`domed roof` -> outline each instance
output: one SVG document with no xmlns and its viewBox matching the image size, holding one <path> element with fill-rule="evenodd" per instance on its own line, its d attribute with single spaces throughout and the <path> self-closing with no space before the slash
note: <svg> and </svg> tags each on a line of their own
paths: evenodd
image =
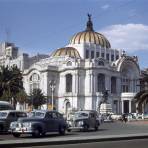
<svg viewBox="0 0 148 148">
<path fill-rule="evenodd" d="M 111 46 L 109 42 L 106 38 L 106 37 L 99 33 L 94 31 L 93 28 L 93 24 L 91 20 L 91 16 L 92 15 L 88 14 L 88 19 L 87 26 L 86 30 L 78 33 L 73 36 L 70 41 L 70 44 L 76 44 L 87 43 L 91 43 L 100 45 L 101 47 L 110 48 L 111 48 Z"/>
<path fill-rule="evenodd" d="M 77 51 L 78 50 L 72 47 L 62 47 L 64 48 L 57 49 L 52 55 L 52 57 L 66 56 L 70 57 L 74 58 L 72 57 L 77 58 L 81 58 L 79 52 Z"/>
</svg>

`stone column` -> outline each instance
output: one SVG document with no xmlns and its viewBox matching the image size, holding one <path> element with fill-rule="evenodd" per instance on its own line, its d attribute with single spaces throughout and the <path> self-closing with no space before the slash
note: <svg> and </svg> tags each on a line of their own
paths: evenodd
<svg viewBox="0 0 148 148">
<path fill-rule="evenodd" d="M 95 88 L 94 84 L 95 86 L 94 75 L 93 73 L 92 75 L 92 93 L 96 92 L 95 91 L 94 88 Z"/>
<path fill-rule="evenodd" d="M 124 113 L 124 100 L 122 100 L 121 103 L 122 109 L 122 113 Z"/>
<path fill-rule="evenodd" d="M 110 91 L 111 91 L 111 79 L 109 75 L 105 75 L 105 88 Z"/>
<path fill-rule="evenodd" d="M 129 100 L 129 113 L 131 113 L 131 100 Z"/>
<path fill-rule="evenodd" d="M 96 87 L 97 82 L 96 79 L 96 74 L 94 74 L 93 77 L 93 81 L 94 85 L 93 83 L 94 88 L 94 92 L 97 92 Z"/>
<path fill-rule="evenodd" d="M 79 89 L 79 77 L 77 73 L 75 73 L 74 76 L 75 82 L 74 87 L 75 85 L 74 89 L 75 87 L 74 92 L 74 93 L 78 93 Z"/>
<path fill-rule="evenodd" d="M 119 77 L 116 77 L 116 90 L 117 94 L 120 94 L 121 92 L 121 81 Z"/>
<path fill-rule="evenodd" d="M 106 49 L 105 47 L 104 54 L 104 59 L 106 59 Z"/>
<path fill-rule="evenodd" d="M 90 73 L 89 76 L 89 93 L 91 93 L 91 88 L 92 90 L 91 83 L 91 77 L 92 77 Z"/>
</svg>

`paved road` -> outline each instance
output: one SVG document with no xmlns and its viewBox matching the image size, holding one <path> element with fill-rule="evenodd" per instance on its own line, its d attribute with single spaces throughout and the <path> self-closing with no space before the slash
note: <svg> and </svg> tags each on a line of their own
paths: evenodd
<svg viewBox="0 0 148 148">
<path fill-rule="evenodd" d="M 103 135 L 116 135 L 129 134 L 144 133 L 148 133 L 148 124 L 137 124 L 127 123 L 115 122 L 113 123 L 105 123 L 101 125 L 99 130 L 97 132 L 93 131 L 85 132 L 71 132 L 66 134 L 65 137 L 67 136 L 68 137 L 83 136 L 88 135 L 86 136 Z M 4 135 L 0 135 L 0 141 L 3 140 L 14 139 L 15 141 L 15 139 L 19 140 L 20 139 L 20 140 L 28 138 L 31 139 L 29 138 L 33 138 L 29 136 L 31 135 L 22 135 L 21 138 L 15 138 L 11 135 L 9 134 L 2 134 Z M 57 137 L 61 137 L 56 133 L 52 134 L 49 134 L 44 137 L 41 138 L 48 138 L 46 137 L 52 138 L 50 139 Z"/>
<path fill-rule="evenodd" d="M 127 140 L 119 141 L 105 142 L 89 143 L 81 144 L 83 143 L 79 144 L 71 144 L 61 145 L 57 145 L 51 146 L 53 145 L 47 146 L 43 146 L 27 147 L 28 148 L 50 148 L 48 147 L 53 148 L 148 148 L 148 139 L 143 139 L 139 140 Z"/>
</svg>

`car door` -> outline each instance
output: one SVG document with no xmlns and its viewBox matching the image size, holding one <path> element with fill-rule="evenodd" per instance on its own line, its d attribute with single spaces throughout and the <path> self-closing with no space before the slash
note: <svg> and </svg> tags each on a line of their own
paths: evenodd
<svg viewBox="0 0 148 148">
<path fill-rule="evenodd" d="M 96 123 L 96 117 L 94 113 L 92 112 L 90 112 L 89 117 L 89 127 L 93 128 L 92 127 L 94 128 Z"/>
<path fill-rule="evenodd" d="M 52 112 L 53 124 L 53 129 L 54 131 L 58 131 L 59 127 L 59 118 L 57 112 Z"/>
<path fill-rule="evenodd" d="M 46 132 L 53 131 L 53 122 L 52 113 L 51 112 L 47 112 L 45 118 L 44 117 L 45 128 Z"/>
<path fill-rule="evenodd" d="M 18 120 L 16 118 L 16 113 L 14 112 L 9 112 L 6 123 L 6 127 L 9 128 L 11 122 Z"/>
</svg>

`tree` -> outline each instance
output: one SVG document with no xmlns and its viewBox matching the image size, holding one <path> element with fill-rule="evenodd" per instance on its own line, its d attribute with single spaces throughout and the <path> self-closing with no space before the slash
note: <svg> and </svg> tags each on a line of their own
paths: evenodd
<svg viewBox="0 0 148 148">
<path fill-rule="evenodd" d="M 28 104 L 33 106 L 34 109 L 38 109 L 40 107 L 42 107 L 40 106 L 46 103 L 46 97 L 45 97 L 40 89 L 34 89 L 30 96 L 30 98 Z"/>
<path fill-rule="evenodd" d="M 23 90 L 19 90 L 21 91 L 17 93 L 15 97 L 18 103 L 19 102 L 21 104 L 23 104 L 27 102 L 27 99 L 28 97 L 25 91 Z"/>
<path fill-rule="evenodd" d="M 12 101 L 12 97 L 13 99 L 13 103 L 14 107 L 16 106 L 16 102 L 17 102 L 16 98 L 16 94 L 20 92 L 22 89 L 23 91 L 23 84 L 22 77 L 23 79 L 21 71 L 16 67 L 18 66 L 13 66 L 9 68 L 8 66 L 4 67 L 5 66 L 1 66 L 0 69 L 0 98 L 4 100 L 11 101 Z"/>
</svg>

